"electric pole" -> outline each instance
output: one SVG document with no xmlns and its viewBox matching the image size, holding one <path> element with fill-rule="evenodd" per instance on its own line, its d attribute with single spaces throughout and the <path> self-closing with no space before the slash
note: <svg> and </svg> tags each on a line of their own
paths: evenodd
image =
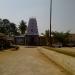
<svg viewBox="0 0 75 75">
<path fill-rule="evenodd" d="M 51 31 L 51 27 L 52 15 L 52 0 L 50 2 L 50 47 L 52 47 L 52 42 Z"/>
</svg>

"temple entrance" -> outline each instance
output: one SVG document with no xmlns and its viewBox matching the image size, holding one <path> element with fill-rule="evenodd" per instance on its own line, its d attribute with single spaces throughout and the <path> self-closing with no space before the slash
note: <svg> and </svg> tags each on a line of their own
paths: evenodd
<svg viewBox="0 0 75 75">
<path fill-rule="evenodd" d="M 38 38 L 39 40 L 38 36 L 32 35 L 28 35 L 30 36 L 26 36 L 26 45 L 31 46 L 37 46 L 38 44 Z"/>
<path fill-rule="evenodd" d="M 30 45 L 32 46 L 36 45 L 36 43 L 34 37 L 31 37 L 30 40 Z"/>
</svg>

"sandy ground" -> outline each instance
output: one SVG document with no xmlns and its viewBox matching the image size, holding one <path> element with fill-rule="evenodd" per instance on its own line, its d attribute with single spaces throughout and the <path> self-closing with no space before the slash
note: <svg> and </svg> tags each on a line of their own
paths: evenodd
<svg viewBox="0 0 75 75">
<path fill-rule="evenodd" d="M 74 54 L 75 56 L 75 47 L 69 47 L 71 48 L 67 47 L 63 48 L 65 47 L 61 48 L 57 48 L 55 49 L 61 50 L 65 52 L 69 52 Z"/>
<path fill-rule="evenodd" d="M 56 64 L 51 60 L 49 59 L 39 51 L 42 50 L 37 47 L 30 48 L 32 47 L 28 48 L 23 46 L 20 46 L 20 49 L 16 51 L 11 51 L 7 50 L 7 51 L 0 52 L 0 75 L 70 75 L 65 71 L 67 70 L 65 70 L 61 67 Z M 54 57 L 53 59 L 55 59 Z"/>
<path fill-rule="evenodd" d="M 52 48 L 45 46 L 46 47 L 42 47 L 53 51 L 54 51 L 67 55 L 74 57 L 75 57 L 75 47 L 66 47 L 56 48 Z"/>
<path fill-rule="evenodd" d="M 50 50 L 43 48 L 40 47 L 39 50 L 40 48 L 40 52 L 48 56 L 48 58 L 53 60 L 53 62 L 57 63 L 57 65 L 61 67 L 65 70 L 71 75 L 75 75 L 75 57 L 70 56 L 60 53 L 59 53 L 55 51 Z M 75 51 L 75 48 L 61 48 L 61 50 L 65 50 L 68 51 L 69 49 L 70 52 L 75 52 L 74 49 Z M 71 50 L 72 50 L 73 51 L 71 51 Z"/>
</svg>

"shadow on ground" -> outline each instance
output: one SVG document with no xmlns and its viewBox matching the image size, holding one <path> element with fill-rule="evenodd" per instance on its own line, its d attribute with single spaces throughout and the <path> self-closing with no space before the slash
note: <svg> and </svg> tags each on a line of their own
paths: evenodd
<svg viewBox="0 0 75 75">
<path fill-rule="evenodd" d="M 37 48 L 37 46 L 25 46 L 25 48 Z"/>
</svg>

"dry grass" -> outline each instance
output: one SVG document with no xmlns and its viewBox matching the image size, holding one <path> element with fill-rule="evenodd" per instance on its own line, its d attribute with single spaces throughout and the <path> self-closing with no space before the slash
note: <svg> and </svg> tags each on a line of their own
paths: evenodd
<svg viewBox="0 0 75 75">
<path fill-rule="evenodd" d="M 40 50 L 41 50 L 41 52 L 48 56 L 50 59 L 52 59 L 54 62 L 63 67 L 63 68 L 66 69 L 67 72 L 69 72 L 70 75 L 75 75 L 75 57 L 70 56 L 68 54 L 67 55 L 63 53 L 60 53 L 61 52 L 55 51 L 55 50 L 50 50 L 50 47 L 49 50 L 47 48 L 41 48 Z M 67 53 L 67 51 L 66 48 L 63 48 L 63 49 L 65 49 Z M 56 48 L 56 49 L 58 49 Z M 62 49 L 62 48 L 61 49 Z M 70 51 L 70 50 L 69 51 Z"/>
<path fill-rule="evenodd" d="M 75 47 L 72 48 L 71 46 L 71 48 L 67 47 L 60 48 L 56 48 L 44 47 L 45 48 L 49 50 L 55 51 L 60 53 L 65 54 L 70 56 L 75 57 Z"/>
</svg>

